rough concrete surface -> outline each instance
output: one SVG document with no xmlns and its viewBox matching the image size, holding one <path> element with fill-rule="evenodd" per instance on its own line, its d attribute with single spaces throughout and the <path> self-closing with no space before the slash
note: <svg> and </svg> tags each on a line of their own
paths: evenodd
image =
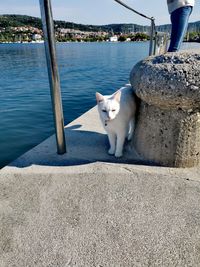
<svg viewBox="0 0 200 267">
<path fill-rule="evenodd" d="M 138 153 L 147 160 L 159 164 L 166 166 L 189 167 L 198 166 L 200 163 L 200 112 L 189 112 L 179 109 L 175 111 L 171 109 L 165 110 L 159 108 L 142 102 L 140 106 L 136 129 L 133 141 L 133 145 Z"/>
<path fill-rule="evenodd" d="M 132 85 L 136 94 L 141 100 L 141 104 L 138 113 L 138 121 L 136 127 L 136 132 L 134 140 L 134 146 L 139 155 L 148 161 L 152 161 L 165 166 L 186 167 L 198 166 L 200 163 L 200 87 L 199 79 L 200 71 L 200 59 L 199 52 L 191 52 L 169 53 L 163 55 L 150 57 L 137 63 L 133 69 L 130 77 Z"/>
<path fill-rule="evenodd" d="M 101 126 L 96 110 L 94 108 L 66 127 L 66 132 L 68 147 L 68 155 L 58 156 L 53 136 L 0 171 L 0 267 L 70 267 L 74 266 L 83 267 L 117 267 L 176 266 L 181 267 L 185 266 L 198 267 L 200 262 L 200 169 L 196 168 L 185 169 L 167 168 L 141 165 L 142 161 L 133 154 L 135 159 L 132 163 L 139 161 L 140 165 L 134 164 L 128 164 L 129 157 L 128 145 L 126 149 L 124 159 L 116 160 L 111 156 L 106 155 L 107 146 L 106 137 Z M 74 133 L 76 138 L 71 137 Z"/>
<path fill-rule="evenodd" d="M 131 84 L 135 89 L 137 96 L 150 105 L 168 109 L 176 109 L 179 107 L 185 110 L 200 108 L 200 82 L 199 78 L 200 74 L 200 56 L 199 51 L 194 52 L 190 51 L 183 51 L 185 52 L 173 53 L 169 53 L 158 56 L 152 56 L 145 59 L 136 64 L 132 70 L 130 77 Z"/>
<path fill-rule="evenodd" d="M 68 174 L 68 166 L 64 172 L 39 174 L 26 173 L 1 175 L 1 206 L 0 210 L 1 216 L 0 267 L 55 266 L 114 266 L 199 266 L 200 258 L 200 180 L 190 180 L 188 172 L 181 176 L 167 170 L 163 173 L 150 168 L 130 168 L 125 165 L 94 163 L 90 165 L 78 167 L 74 166 Z M 70 172 L 74 169 L 74 173 Z"/>
<path fill-rule="evenodd" d="M 39 145 L 34 148 L 23 155 L 10 164 L 9 172 L 15 167 L 31 167 L 26 170 L 33 170 L 35 165 L 37 165 L 36 171 L 40 166 L 68 166 L 80 164 L 84 164 L 97 161 L 115 162 L 122 163 L 129 163 L 138 162 L 140 159 L 134 151 L 133 147 L 131 146 L 131 142 L 126 142 L 124 150 L 124 157 L 118 159 L 113 156 L 108 155 L 109 144 L 107 136 L 100 121 L 98 112 L 96 106 L 65 127 L 65 132 L 67 149 L 67 153 L 63 155 L 57 155 L 56 150 L 56 143 L 55 136 L 52 136 Z"/>
</svg>

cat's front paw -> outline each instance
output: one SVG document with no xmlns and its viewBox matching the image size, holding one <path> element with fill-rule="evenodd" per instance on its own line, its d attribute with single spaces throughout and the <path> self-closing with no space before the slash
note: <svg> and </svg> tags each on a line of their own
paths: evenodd
<svg viewBox="0 0 200 267">
<path fill-rule="evenodd" d="M 116 152 L 115 155 L 115 157 L 119 158 L 123 156 L 122 152 Z"/>
<path fill-rule="evenodd" d="M 115 150 L 111 148 L 108 150 L 108 154 L 113 155 L 115 154 Z"/>
</svg>

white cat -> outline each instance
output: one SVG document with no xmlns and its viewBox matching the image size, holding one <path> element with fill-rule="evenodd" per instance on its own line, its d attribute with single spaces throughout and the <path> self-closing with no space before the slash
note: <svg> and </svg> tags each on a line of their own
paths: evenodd
<svg viewBox="0 0 200 267">
<path fill-rule="evenodd" d="M 136 103 L 134 93 L 132 88 L 130 84 L 127 84 L 112 95 L 110 96 L 104 96 L 97 92 L 96 94 L 96 98 L 98 106 L 99 115 L 105 129 L 108 134 L 109 144 L 110 142 L 110 148 L 108 151 L 109 154 L 113 154 L 117 157 L 121 157 L 123 154 L 123 148 L 126 136 L 130 141 L 133 134 L 134 128 L 134 123 L 136 107 Z"/>
</svg>

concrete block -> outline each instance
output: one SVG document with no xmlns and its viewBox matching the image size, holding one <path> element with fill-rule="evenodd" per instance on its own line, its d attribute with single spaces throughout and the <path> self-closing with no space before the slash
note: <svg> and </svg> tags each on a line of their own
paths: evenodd
<svg viewBox="0 0 200 267">
<path fill-rule="evenodd" d="M 140 155 L 146 160 L 166 166 L 181 167 L 189 167 L 198 166 L 200 163 L 200 85 L 199 77 L 200 73 L 200 55 L 193 52 L 183 52 L 181 53 L 169 53 L 161 56 L 151 57 L 139 62 L 133 69 L 130 77 L 131 83 L 137 95 L 141 100 L 138 112 L 138 117 L 133 144 Z"/>
</svg>

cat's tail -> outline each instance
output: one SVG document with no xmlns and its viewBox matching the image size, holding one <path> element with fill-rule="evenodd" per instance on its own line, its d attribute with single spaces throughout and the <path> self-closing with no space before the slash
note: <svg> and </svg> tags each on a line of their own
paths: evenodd
<svg viewBox="0 0 200 267">
<path fill-rule="evenodd" d="M 134 87 L 129 83 L 128 83 L 124 85 L 127 86 L 125 87 L 131 88 L 134 94 L 136 94 L 136 91 Z"/>
</svg>

